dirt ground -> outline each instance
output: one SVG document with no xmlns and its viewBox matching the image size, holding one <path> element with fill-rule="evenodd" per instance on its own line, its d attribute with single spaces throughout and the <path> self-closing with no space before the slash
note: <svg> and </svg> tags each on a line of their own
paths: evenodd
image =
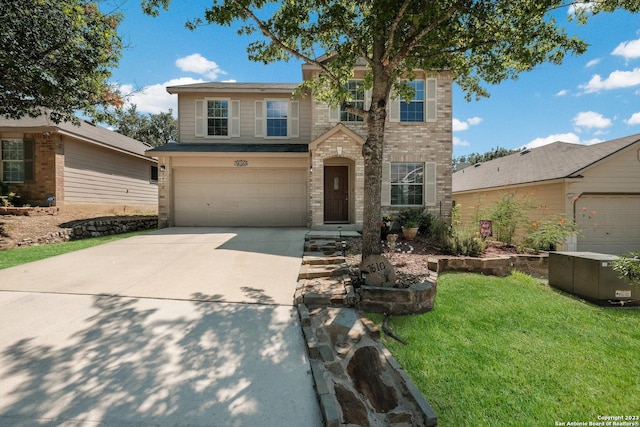
<svg viewBox="0 0 640 427">
<path fill-rule="evenodd" d="M 438 257 L 447 256 L 423 236 L 419 235 L 413 240 L 407 240 L 402 237 L 399 237 L 394 248 L 385 245 L 383 254 L 389 261 L 394 268 L 396 275 L 398 287 L 407 287 L 414 284 L 424 282 L 428 274 L 428 259 L 432 257 Z M 361 260 L 361 250 L 362 240 L 359 238 L 352 238 L 346 243 L 348 247 L 346 261 L 349 266 L 353 269 L 359 267 Z M 499 242 L 487 242 L 487 248 L 482 257 L 493 257 L 501 255 L 511 255 L 517 253 L 516 249 L 511 246 L 506 246 Z"/>
<path fill-rule="evenodd" d="M 108 216 L 118 216 L 115 214 L 111 214 L 103 212 L 84 212 L 59 212 L 55 215 L 24 216 L 4 215 L 0 215 L 0 249 L 9 249 L 17 247 L 19 243 L 26 239 L 35 239 L 56 231 L 69 227 L 75 221 Z"/>
</svg>

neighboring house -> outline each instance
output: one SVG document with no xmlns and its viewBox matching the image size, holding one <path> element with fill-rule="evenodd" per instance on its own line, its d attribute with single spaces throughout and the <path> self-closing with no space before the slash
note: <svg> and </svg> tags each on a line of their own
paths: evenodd
<svg viewBox="0 0 640 427">
<path fill-rule="evenodd" d="M 44 115 L 37 118 L 25 118 L 18 120 L 0 118 L 0 180 L 9 186 L 9 190 L 20 195 L 24 203 L 41 206 L 58 206 L 66 210 L 73 208 L 85 208 L 126 213 L 157 211 L 157 160 L 145 156 L 145 151 L 151 146 L 107 129 L 81 120 L 79 126 L 64 122 L 56 124 Z"/>
<path fill-rule="evenodd" d="M 364 159 L 361 153 L 367 127 L 360 118 L 317 101 L 309 95 L 294 100 L 291 96 L 299 84 L 265 83 L 201 83 L 167 88 L 169 93 L 178 95 L 179 142 L 148 150 L 146 154 L 159 158 L 159 226 L 295 226 L 320 228 L 342 224 L 350 228 L 361 228 L 363 220 Z M 417 71 L 414 85 L 416 94 L 412 102 L 392 101 L 389 107 L 385 138 L 382 197 L 383 213 L 393 213 L 408 207 L 420 207 L 438 216 L 449 217 L 451 208 L 451 167 L 452 135 L 451 76 L 449 72 L 429 73 Z M 362 88 L 366 67 L 358 65 L 349 84 L 356 103 L 367 108 L 371 95 Z M 320 71 L 315 67 L 303 65 L 303 79 L 310 79 Z"/>
<path fill-rule="evenodd" d="M 640 134 L 587 146 L 558 142 L 468 167 L 453 174 L 453 196 L 455 204 L 460 206 L 463 221 L 469 221 L 479 209 L 491 207 L 502 192 L 512 192 L 524 197 L 531 197 L 537 206 L 529 214 L 532 221 L 559 215 L 575 220 L 580 231 L 576 241 L 570 242 L 562 249 L 618 254 L 633 250 L 640 250 Z"/>
</svg>

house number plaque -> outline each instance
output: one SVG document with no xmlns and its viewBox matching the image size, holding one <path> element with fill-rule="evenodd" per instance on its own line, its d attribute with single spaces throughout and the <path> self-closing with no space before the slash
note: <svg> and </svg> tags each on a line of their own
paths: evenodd
<svg viewBox="0 0 640 427">
<path fill-rule="evenodd" d="M 247 167 L 248 165 L 248 160 L 235 160 L 234 163 L 235 166 L 238 167 Z"/>
</svg>

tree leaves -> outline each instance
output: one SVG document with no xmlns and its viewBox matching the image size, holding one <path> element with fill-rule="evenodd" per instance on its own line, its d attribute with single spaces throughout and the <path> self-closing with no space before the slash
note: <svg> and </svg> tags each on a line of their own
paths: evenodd
<svg viewBox="0 0 640 427">
<path fill-rule="evenodd" d="M 18 119 L 27 115 L 34 117 L 50 111 L 53 122 L 68 121 L 77 121 L 76 114 L 77 109 L 99 120 L 106 119 L 106 108 L 115 105 L 121 105 L 122 101 L 117 91 L 108 81 L 111 74 L 110 69 L 118 64 L 122 45 L 116 29 L 121 19 L 121 15 L 101 13 L 95 3 L 79 0 L 0 0 L 0 105 L 0 114 L 8 118 Z"/>
</svg>

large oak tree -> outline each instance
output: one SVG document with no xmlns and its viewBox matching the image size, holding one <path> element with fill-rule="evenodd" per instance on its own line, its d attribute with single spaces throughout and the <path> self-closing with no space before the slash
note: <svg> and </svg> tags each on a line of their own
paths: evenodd
<svg viewBox="0 0 640 427">
<path fill-rule="evenodd" d="M 266 63 L 296 58 L 321 69 L 322 73 L 316 80 L 303 83 L 320 99 L 363 117 L 367 124 L 366 140 L 362 150 L 365 168 L 364 197 L 363 256 L 382 253 L 378 224 L 381 217 L 381 182 L 385 124 L 389 97 L 393 90 L 405 99 L 412 95 L 408 85 L 401 83 L 400 77 L 411 76 L 412 69 L 450 70 L 456 82 L 465 92 L 468 99 L 489 95 L 482 83 L 497 84 L 546 62 L 560 64 L 566 54 L 581 54 L 587 49 L 586 43 L 566 33 L 555 17 L 562 8 L 562 14 L 585 24 L 591 14 L 611 11 L 621 8 L 636 12 L 640 9 L 640 0 L 600 0 L 588 3 L 554 0 L 290 0 L 277 1 L 257 0 L 215 0 L 204 12 L 204 17 L 187 23 L 190 28 L 206 23 L 230 26 L 238 20 L 242 23 L 238 33 L 255 36 L 255 40 L 248 45 L 249 59 Z M 352 75 L 352 67 L 360 57 L 366 61 L 370 70 L 364 83 L 372 93 L 370 108 L 366 111 L 349 104 L 349 95 L 344 85 Z M 144 11 L 152 15 L 159 13 L 160 8 L 168 9 L 171 0 L 142 0 Z M 329 54 L 330 60 L 319 62 L 323 54 Z M 575 9 L 571 14 L 566 13 L 569 6 Z"/>
<path fill-rule="evenodd" d="M 0 115 L 15 119 L 27 116 L 36 117 L 46 112 L 54 122 L 67 121 L 77 121 L 76 112 L 80 111 L 99 120 L 105 120 L 104 112 L 113 106 L 121 105 L 120 96 L 108 80 L 111 76 L 111 69 L 118 64 L 122 44 L 116 30 L 122 15 L 102 13 L 95 2 L 83 0 L 0 0 Z"/>
</svg>

